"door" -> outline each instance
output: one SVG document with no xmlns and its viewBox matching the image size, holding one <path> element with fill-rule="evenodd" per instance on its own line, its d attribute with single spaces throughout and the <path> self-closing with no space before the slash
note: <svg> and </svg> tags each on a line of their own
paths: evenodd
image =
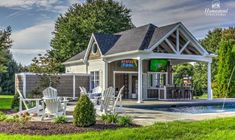
<svg viewBox="0 0 235 140">
<path fill-rule="evenodd" d="M 137 98 L 138 86 L 138 76 L 134 75 L 132 75 L 131 78 L 132 84 L 131 85 L 131 89 L 132 93 L 131 98 Z"/>
<path fill-rule="evenodd" d="M 128 92 L 129 94 L 128 85 L 128 74 L 123 74 L 123 78 L 124 84 L 125 88 L 124 86 L 123 97 L 124 99 L 128 99 Z"/>
</svg>

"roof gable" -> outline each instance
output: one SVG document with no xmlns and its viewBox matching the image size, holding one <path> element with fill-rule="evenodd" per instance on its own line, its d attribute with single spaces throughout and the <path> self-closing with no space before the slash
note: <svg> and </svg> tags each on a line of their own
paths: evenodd
<svg viewBox="0 0 235 140">
<path fill-rule="evenodd" d="M 156 43 L 149 47 L 149 50 L 156 51 L 172 53 L 181 54 L 190 54 L 203 55 L 207 55 L 208 53 L 200 44 L 195 38 L 187 29 L 182 23 L 177 23 L 175 27 L 170 30 L 170 31 L 157 41 L 156 42 Z M 183 39 L 184 41 L 182 41 Z M 181 43 L 183 42 L 183 44 Z"/>
</svg>

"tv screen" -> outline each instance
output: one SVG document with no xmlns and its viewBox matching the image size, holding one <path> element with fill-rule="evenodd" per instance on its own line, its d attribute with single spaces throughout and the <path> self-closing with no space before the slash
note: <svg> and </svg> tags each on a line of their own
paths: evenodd
<svg viewBox="0 0 235 140">
<path fill-rule="evenodd" d="M 164 72 L 162 71 L 166 72 L 167 71 L 168 61 L 167 59 L 151 59 L 150 62 L 150 71 L 153 72 Z"/>
</svg>

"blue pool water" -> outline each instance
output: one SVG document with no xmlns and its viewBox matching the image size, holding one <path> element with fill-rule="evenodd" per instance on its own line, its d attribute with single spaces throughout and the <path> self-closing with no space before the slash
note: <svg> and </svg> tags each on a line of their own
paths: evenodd
<svg viewBox="0 0 235 140">
<path fill-rule="evenodd" d="M 205 105 L 181 105 L 163 106 L 153 106 L 149 105 L 147 106 L 143 106 L 129 107 L 131 108 L 135 108 L 144 109 L 160 111 L 172 112 L 187 113 L 197 114 L 206 113 L 214 113 L 231 112 L 235 112 L 235 103 L 228 103 L 230 104 L 225 104 L 223 109 L 223 104 Z"/>
</svg>

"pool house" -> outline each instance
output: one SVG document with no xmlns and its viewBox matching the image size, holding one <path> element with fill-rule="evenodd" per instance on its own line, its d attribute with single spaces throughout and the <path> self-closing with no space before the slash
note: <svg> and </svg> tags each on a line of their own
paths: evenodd
<svg viewBox="0 0 235 140">
<path fill-rule="evenodd" d="M 190 84 L 188 85 L 175 85 L 173 81 L 173 72 L 172 68 L 174 65 L 192 62 L 198 62 L 198 61 L 207 63 L 208 98 L 210 101 L 213 97 L 211 86 L 211 68 L 212 58 L 217 56 L 210 53 L 202 47 L 196 39 L 181 22 L 176 23 L 164 26 L 158 27 L 152 24 L 149 24 L 139 27 L 113 34 L 99 33 L 92 33 L 87 49 L 69 59 L 63 63 L 66 68 L 66 73 L 83 73 L 91 75 L 89 88 L 92 89 L 95 87 L 99 86 L 104 89 L 111 86 L 115 88 L 117 92 L 124 84 L 125 86 L 123 97 L 125 99 L 133 99 L 140 103 L 145 100 L 188 100 L 192 99 L 192 94 L 193 90 Z"/>
</svg>

